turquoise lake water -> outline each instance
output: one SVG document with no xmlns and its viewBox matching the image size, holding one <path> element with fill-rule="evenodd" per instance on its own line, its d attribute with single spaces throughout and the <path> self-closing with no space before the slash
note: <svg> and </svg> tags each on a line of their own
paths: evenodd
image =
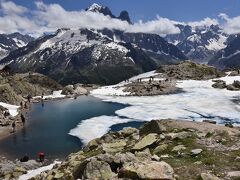
<svg viewBox="0 0 240 180">
<path fill-rule="evenodd" d="M 16 158 L 20 158 L 26 154 L 32 158 L 36 157 L 37 153 L 41 151 L 45 153 L 48 159 L 60 158 L 64 158 L 70 153 L 79 151 L 83 145 L 81 141 L 76 137 L 68 135 L 69 131 L 74 128 L 83 120 L 102 115 L 115 115 L 115 111 L 126 107 L 126 105 L 105 102 L 91 96 L 82 96 L 75 100 L 70 99 L 48 102 L 44 103 L 44 107 L 39 103 L 33 104 L 31 110 L 27 115 L 27 125 L 23 129 L 1 141 L 0 142 L 0 152 L 9 158 L 15 159 Z M 112 130 L 116 131 L 128 126 L 138 127 L 143 123 L 131 122 L 112 126 Z"/>
</svg>

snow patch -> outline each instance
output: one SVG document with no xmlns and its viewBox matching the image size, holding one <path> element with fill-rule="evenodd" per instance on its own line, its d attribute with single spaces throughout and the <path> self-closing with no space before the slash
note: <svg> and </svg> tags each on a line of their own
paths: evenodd
<svg viewBox="0 0 240 180">
<path fill-rule="evenodd" d="M 30 170 L 26 173 L 28 174 L 21 175 L 18 180 L 28 180 L 42 173 L 43 172 L 50 170 L 54 167 L 54 165 L 62 163 L 59 161 L 55 161 L 55 162 L 47 166 L 44 166 L 34 170 Z"/>
<path fill-rule="evenodd" d="M 60 91 L 53 91 L 53 94 L 51 95 L 43 96 L 43 99 L 52 99 L 63 98 L 67 96 L 61 94 L 62 92 L 62 90 L 58 90 Z M 37 96 L 33 97 L 33 99 L 38 99 L 42 97 L 40 96 Z"/>
<path fill-rule="evenodd" d="M 13 115 L 13 117 L 18 115 L 18 109 L 20 106 L 13 105 L 1 102 L 0 101 L 0 106 L 4 107 L 4 108 L 8 109 L 9 112 L 12 117 Z"/>
</svg>

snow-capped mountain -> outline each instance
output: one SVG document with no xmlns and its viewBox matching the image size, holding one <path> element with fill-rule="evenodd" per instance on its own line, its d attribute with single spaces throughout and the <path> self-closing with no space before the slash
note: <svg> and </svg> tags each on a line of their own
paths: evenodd
<svg viewBox="0 0 240 180">
<path fill-rule="evenodd" d="M 177 62 L 181 60 L 186 60 L 187 58 L 176 46 L 168 42 L 158 35 L 154 34 L 140 33 L 128 33 L 120 31 L 114 30 L 116 31 L 105 29 L 101 31 L 99 31 L 103 34 L 114 40 L 116 42 L 121 41 L 131 43 L 136 45 L 141 48 L 152 58 L 153 58 L 158 65 L 165 64 L 167 64 Z"/>
<path fill-rule="evenodd" d="M 209 61 L 209 65 L 212 65 L 220 69 L 225 69 L 229 68 L 234 69 L 239 69 L 240 67 L 240 35 L 234 35 L 236 36 L 232 36 L 231 40 L 227 46 L 227 47 L 223 49 L 216 53 L 216 55 Z M 236 38 L 233 38 L 234 37 Z"/>
<path fill-rule="evenodd" d="M 214 25 L 201 27 L 194 27 L 187 25 L 179 24 L 175 25 L 180 29 L 180 34 L 168 35 L 166 36 L 166 40 L 167 40 L 175 45 L 190 59 L 201 62 L 206 62 L 210 59 L 215 55 L 215 53 L 224 48 L 227 46 L 227 40 L 229 36 L 223 32 L 223 31 L 218 25 Z"/>
<path fill-rule="evenodd" d="M 87 29 L 79 29 L 75 30 L 67 29 L 60 29 L 55 34 L 44 36 L 36 40 L 31 42 L 26 46 L 10 53 L 7 57 L 3 59 L 0 63 L 10 63 L 9 65 L 15 70 L 23 72 L 33 71 L 48 75 L 53 78 L 64 84 L 71 82 L 76 83 L 80 82 L 85 83 L 93 83 L 110 84 L 118 82 L 137 74 L 155 69 L 157 67 L 155 62 L 143 51 L 138 47 L 130 43 L 120 42 L 115 42 L 108 37 L 96 31 Z"/>
<path fill-rule="evenodd" d="M 1 59 L 8 55 L 9 53 L 10 52 L 17 49 L 18 48 L 25 46 L 35 38 L 32 37 L 27 35 L 23 35 L 19 33 L 13 33 L 11 34 L 0 34 L 0 59 Z"/>
<path fill-rule="evenodd" d="M 94 12 L 101 13 L 106 16 L 110 16 L 111 18 L 115 18 L 119 19 L 123 21 L 127 21 L 128 23 L 132 24 L 131 20 L 127 11 L 122 11 L 118 17 L 112 14 L 111 10 L 106 6 L 102 6 L 98 4 L 95 3 L 93 4 L 85 10 L 88 11 Z"/>
<path fill-rule="evenodd" d="M 24 72 L 32 71 L 41 73 L 47 75 L 61 83 L 66 84 L 71 82 L 76 83 L 94 83 L 109 84 L 116 83 L 137 74 L 155 69 L 162 64 L 171 64 L 188 58 L 174 45 L 169 43 L 159 36 L 154 34 L 134 33 L 127 33 L 119 31 L 104 29 L 106 30 L 80 29 L 60 29 L 55 33 L 41 37 L 31 42 L 26 46 L 11 52 L 8 56 L 0 61 L 0 64 L 4 64 L 8 63 L 15 71 Z M 101 6 L 94 4 L 85 10 L 89 11 L 102 13 L 113 18 L 119 18 L 122 20 L 126 20 L 131 23 L 128 13 L 124 11 L 117 17 L 113 15 L 108 7 Z"/>
</svg>

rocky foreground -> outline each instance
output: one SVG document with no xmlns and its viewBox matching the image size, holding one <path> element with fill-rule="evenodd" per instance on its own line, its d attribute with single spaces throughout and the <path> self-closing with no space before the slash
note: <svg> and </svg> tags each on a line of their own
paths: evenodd
<svg viewBox="0 0 240 180">
<path fill-rule="evenodd" d="M 240 141 L 239 143 L 240 132 L 239 128 L 231 128 L 210 123 L 212 122 L 201 123 L 185 121 L 168 120 L 150 121 L 143 125 L 139 130 L 134 128 L 126 128 L 118 132 L 110 132 L 100 138 L 91 141 L 79 152 L 71 155 L 63 162 L 47 172 L 43 172 L 32 180 L 49 179 L 102 179 L 160 179 L 164 180 L 183 179 L 189 180 L 190 179 L 215 180 L 222 179 L 240 179 Z"/>
</svg>

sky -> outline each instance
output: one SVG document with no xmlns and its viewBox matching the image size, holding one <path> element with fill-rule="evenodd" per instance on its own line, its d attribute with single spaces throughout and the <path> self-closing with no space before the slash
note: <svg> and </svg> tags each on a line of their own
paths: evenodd
<svg viewBox="0 0 240 180">
<path fill-rule="evenodd" d="M 28 34 L 40 35 L 45 32 L 57 30 L 56 29 L 68 26 L 71 28 L 83 27 L 100 29 L 103 28 L 118 29 L 131 32 L 143 32 L 156 33 L 163 36 L 167 34 L 174 34 L 179 32 L 179 30 L 175 28 L 174 23 L 179 22 L 195 26 L 201 26 L 213 24 L 220 24 L 227 33 L 231 34 L 240 33 L 240 0 L 112 0 L 41 0 L 43 1 L 35 0 L 0 0 L 0 33 L 6 33 L 16 31 Z M 134 25 L 129 25 L 124 22 L 120 22 L 116 20 L 110 19 L 99 14 L 87 13 L 84 10 L 93 3 L 108 6 L 115 15 L 119 15 L 122 10 L 127 10 Z"/>
</svg>

